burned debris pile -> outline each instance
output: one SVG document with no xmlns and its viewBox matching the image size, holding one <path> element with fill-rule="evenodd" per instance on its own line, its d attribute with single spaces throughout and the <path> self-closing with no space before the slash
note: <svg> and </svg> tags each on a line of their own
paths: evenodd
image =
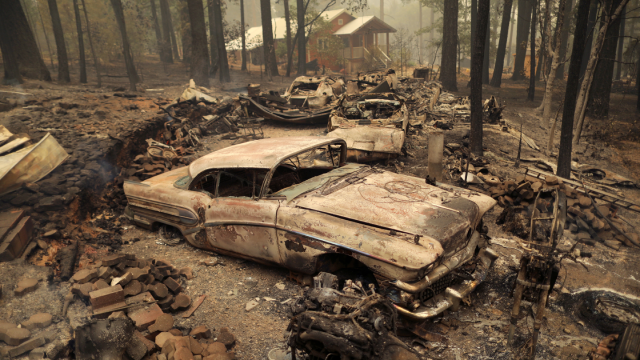
<svg viewBox="0 0 640 360">
<path fill-rule="evenodd" d="M 314 279 L 314 287 L 308 290 L 291 305 L 293 316 L 287 331 L 289 335 L 289 345 L 294 351 L 299 350 L 315 358 L 324 359 L 339 354 L 341 358 L 360 359 L 419 359 L 413 349 L 397 338 L 398 315 L 392 303 L 385 297 L 376 293 L 373 283 L 366 287 L 359 281 L 346 280 L 341 291 L 337 290 L 339 282 L 335 275 L 321 272 Z"/>
</svg>

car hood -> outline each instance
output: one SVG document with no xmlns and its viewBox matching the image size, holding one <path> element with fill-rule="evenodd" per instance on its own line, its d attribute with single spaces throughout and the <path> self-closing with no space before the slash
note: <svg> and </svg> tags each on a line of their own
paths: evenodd
<svg viewBox="0 0 640 360">
<path fill-rule="evenodd" d="M 321 212 L 386 229 L 417 235 L 418 242 L 424 236 L 429 240 L 436 240 L 441 244 L 446 253 L 457 250 L 466 244 L 470 234 L 468 229 L 473 229 L 484 213 L 496 203 L 492 198 L 453 187 L 446 189 L 426 184 L 423 179 L 379 170 L 372 167 L 349 175 L 292 201 L 298 207 Z"/>
</svg>

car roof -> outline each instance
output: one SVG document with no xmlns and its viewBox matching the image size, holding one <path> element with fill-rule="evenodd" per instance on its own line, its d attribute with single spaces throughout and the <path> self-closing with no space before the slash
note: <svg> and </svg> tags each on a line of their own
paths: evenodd
<svg viewBox="0 0 640 360">
<path fill-rule="evenodd" d="M 313 136 L 303 136 L 299 137 L 268 138 L 244 143 L 232 146 L 213 152 L 194 161 L 189 166 L 189 175 L 194 178 L 203 171 L 210 169 L 225 168 L 257 168 L 270 169 L 277 165 L 282 161 L 295 154 L 321 146 L 333 143 L 344 143 L 344 139 Z"/>
</svg>

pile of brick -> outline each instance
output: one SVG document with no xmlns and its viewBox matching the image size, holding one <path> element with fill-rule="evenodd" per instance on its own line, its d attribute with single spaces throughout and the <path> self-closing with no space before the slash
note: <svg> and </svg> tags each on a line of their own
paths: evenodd
<svg viewBox="0 0 640 360">
<path fill-rule="evenodd" d="M 183 278 L 193 279 L 192 269 L 186 267 L 178 270 L 165 260 L 151 259 L 141 259 L 131 254 L 113 254 L 103 258 L 91 266 L 76 272 L 71 279 L 73 284 L 70 292 L 90 301 L 94 318 L 110 319 L 129 318 L 133 323 L 136 329 L 126 352 L 132 359 L 139 360 L 149 355 L 149 359 L 167 360 L 234 359 L 236 354 L 226 351 L 231 349 L 235 343 L 235 337 L 225 328 L 221 329 L 216 342 L 211 339 L 211 331 L 204 326 L 195 327 L 183 335 L 183 330 L 174 328 L 174 317 L 171 313 L 181 312 L 181 317 L 189 317 L 200 305 L 206 296 L 201 296 L 192 303 L 190 297 L 183 292 Z"/>
<path fill-rule="evenodd" d="M 142 181 L 165 172 L 187 165 L 196 158 L 192 149 L 185 149 L 181 147 L 173 151 L 168 148 L 164 153 L 153 156 L 150 153 L 137 155 L 128 169 L 123 170 L 126 179 L 134 181 Z"/>
<path fill-rule="evenodd" d="M 174 311 L 183 310 L 191 305 L 191 298 L 182 292 L 181 277 L 192 278 L 191 268 L 175 269 L 167 260 L 140 259 L 131 254 L 114 254 L 105 257 L 91 266 L 75 273 L 71 279 L 74 283 L 71 289 L 72 293 L 90 301 L 93 309 L 93 315 L 97 317 L 105 317 L 117 311 L 127 310 L 128 316 L 136 321 L 136 325 L 145 327 L 164 311 Z M 141 310 L 137 305 L 144 305 Z"/>
<path fill-rule="evenodd" d="M 610 248 L 619 249 L 622 244 L 630 247 L 635 245 L 623 235 L 616 232 L 600 214 L 606 217 L 634 241 L 638 243 L 638 234 L 618 216 L 617 209 L 614 205 L 602 203 L 598 204 L 593 204 L 590 198 L 583 193 L 563 183 L 562 179 L 554 176 L 547 176 L 544 180 L 530 176 L 520 175 L 514 180 L 508 180 L 502 181 L 494 176 L 484 176 L 478 173 L 478 177 L 484 181 L 483 190 L 495 199 L 502 207 L 511 208 L 528 220 L 533 212 L 533 205 L 539 192 L 542 191 L 536 207 L 542 217 L 553 213 L 553 199 L 550 190 L 556 188 L 565 194 L 567 199 L 567 218 L 566 227 L 571 233 L 576 234 L 576 239 L 583 242 L 591 243 L 590 238 L 603 243 Z"/>
</svg>

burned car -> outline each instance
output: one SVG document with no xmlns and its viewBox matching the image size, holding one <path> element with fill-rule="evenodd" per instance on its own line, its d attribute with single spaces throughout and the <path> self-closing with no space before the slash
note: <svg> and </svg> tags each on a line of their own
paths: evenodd
<svg viewBox="0 0 640 360">
<path fill-rule="evenodd" d="M 326 123 L 333 108 L 335 99 L 342 94 L 344 86 L 342 79 L 325 76 L 300 76 L 294 80 L 283 96 L 273 92 L 267 93 L 261 92 L 259 96 L 247 97 L 241 99 L 248 101 L 250 110 L 258 116 L 277 121 L 301 124 L 309 124 Z"/>
<path fill-rule="evenodd" d="M 478 232 L 483 214 L 496 203 L 491 197 L 456 188 L 429 185 L 422 179 L 390 172 L 366 165 L 346 162 L 347 145 L 343 139 L 310 136 L 264 139 L 231 146 L 199 158 L 187 166 L 153 177 L 142 182 L 126 181 L 123 187 L 129 203 L 125 214 L 138 225 L 151 228 L 156 224 L 166 224 L 179 229 L 190 244 L 196 247 L 271 265 L 283 266 L 295 272 L 312 275 L 321 271 L 334 273 L 354 267 L 368 273 L 403 315 L 418 319 L 432 317 L 449 308 L 456 308 L 462 299 L 482 282 L 496 257 Z"/>
<path fill-rule="evenodd" d="M 364 93 L 366 94 L 346 95 L 340 99 L 337 107 L 332 111 L 328 125 L 328 137 L 341 138 L 346 140 L 348 148 L 348 160 L 356 162 L 368 162 L 377 160 L 394 158 L 402 154 L 402 148 L 405 140 L 407 127 L 409 120 L 409 114 L 403 98 L 392 93 Z"/>
</svg>

